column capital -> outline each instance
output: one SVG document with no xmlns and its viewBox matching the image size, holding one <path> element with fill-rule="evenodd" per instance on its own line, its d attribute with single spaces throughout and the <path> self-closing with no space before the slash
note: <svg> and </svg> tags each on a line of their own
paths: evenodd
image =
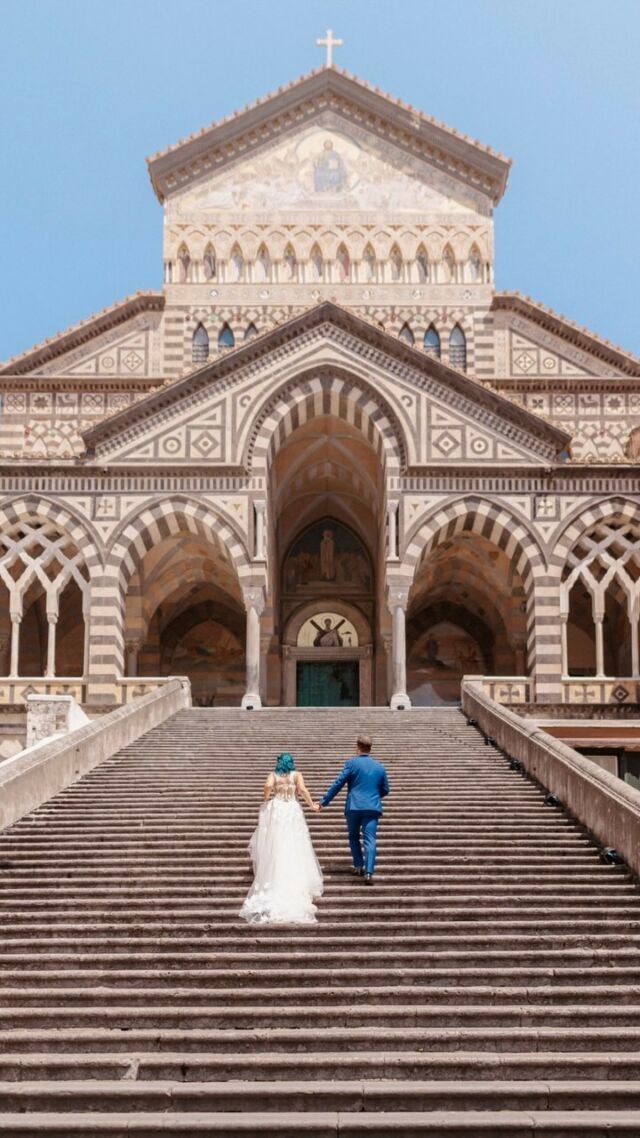
<svg viewBox="0 0 640 1138">
<path fill-rule="evenodd" d="M 247 611 L 254 610 L 259 617 L 264 610 L 265 604 L 265 592 L 261 585 L 256 587 L 244 587 L 242 590 L 245 607 Z"/>
<path fill-rule="evenodd" d="M 389 584 L 388 589 L 388 605 L 392 613 L 396 608 L 400 608 L 406 611 L 408 604 L 410 589 L 410 585 L 396 584 Z"/>
<path fill-rule="evenodd" d="M 263 516 L 266 512 L 266 501 L 262 499 L 255 499 L 253 502 L 254 508 L 256 511 L 256 513 L 263 514 Z"/>
</svg>

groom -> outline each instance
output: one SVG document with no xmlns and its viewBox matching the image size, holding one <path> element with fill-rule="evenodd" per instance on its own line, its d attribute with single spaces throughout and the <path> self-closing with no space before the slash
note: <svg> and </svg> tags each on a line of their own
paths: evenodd
<svg viewBox="0 0 640 1138">
<path fill-rule="evenodd" d="M 364 878 L 365 884 L 372 885 L 376 858 L 376 837 L 379 820 L 383 812 L 382 798 L 389 794 L 389 783 L 385 767 L 370 755 L 372 741 L 367 735 L 359 735 L 357 741 L 358 755 L 347 760 L 343 769 L 319 803 L 323 810 L 346 783 L 348 788 L 345 809 L 349 840 L 353 861 L 353 874 Z M 364 858 L 362 847 L 362 840 L 364 844 Z"/>
</svg>

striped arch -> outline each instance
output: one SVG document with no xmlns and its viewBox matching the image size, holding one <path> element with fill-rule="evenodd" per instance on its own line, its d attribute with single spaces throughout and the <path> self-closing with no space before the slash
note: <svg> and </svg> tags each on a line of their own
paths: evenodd
<svg viewBox="0 0 640 1138">
<path fill-rule="evenodd" d="M 475 496 L 465 498 L 436 509 L 431 515 L 419 522 L 407 539 L 402 568 L 402 574 L 408 586 L 412 583 L 419 564 L 436 547 L 462 533 L 472 533 L 484 538 L 506 554 L 522 579 L 527 607 L 527 655 L 530 672 L 536 672 L 547 654 L 545 647 L 551 634 L 544 631 L 546 625 L 553 633 L 550 653 L 555 667 L 557 628 L 557 594 L 547 597 L 544 587 L 546 576 L 546 562 L 542 551 L 535 537 L 520 518 L 495 502 Z"/>
<path fill-rule="evenodd" d="M 62 533 L 68 535 L 82 552 L 87 568 L 91 574 L 95 567 L 103 565 L 102 543 L 88 521 L 74 513 L 60 503 L 33 495 L 18 499 L 12 498 L 0 503 L 0 531 L 6 531 L 25 520 L 47 520 Z"/>
<path fill-rule="evenodd" d="M 252 474 L 267 470 L 281 446 L 297 427 L 318 416 L 333 415 L 359 429 L 376 450 L 388 476 L 399 474 L 406 465 L 406 446 L 403 431 L 395 414 L 385 399 L 366 383 L 338 370 L 329 372 L 301 375 L 269 398 L 257 415 L 253 432 L 250 438 L 245 456 L 245 464 Z"/>
<path fill-rule="evenodd" d="M 607 497 L 586 507 L 582 506 L 565 524 L 564 528 L 555 540 L 553 553 L 549 561 L 561 572 L 571 551 L 581 536 L 602 522 L 619 518 L 636 525 L 640 528 L 640 500 L 636 501 L 620 497 Z"/>
<path fill-rule="evenodd" d="M 114 681 L 124 670 L 124 617 L 127 589 L 132 576 L 148 552 L 166 538 L 186 532 L 202 537 L 229 558 L 237 573 L 240 585 L 247 583 L 251 572 L 250 559 L 241 537 L 216 510 L 214 505 L 179 496 L 156 501 L 126 518 L 112 539 L 98 597 L 92 607 L 92 640 L 90 646 L 89 670 L 96 701 L 109 702 L 112 697 Z"/>
</svg>

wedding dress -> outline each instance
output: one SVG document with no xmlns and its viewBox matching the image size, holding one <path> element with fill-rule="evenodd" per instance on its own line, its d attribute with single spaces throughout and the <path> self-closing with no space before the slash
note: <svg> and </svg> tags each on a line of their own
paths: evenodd
<svg viewBox="0 0 640 1138">
<path fill-rule="evenodd" d="M 249 848 L 254 870 L 254 880 L 239 915 L 252 923 L 315 923 L 317 910 L 312 900 L 321 896 L 323 891 L 323 876 L 312 843 L 304 813 L 297 797 L 298 788 L 296 771 L 284 775 L 276 775 L 272 795 L 260 808 L 258 825 L 251 838 Z"/>
</svg>

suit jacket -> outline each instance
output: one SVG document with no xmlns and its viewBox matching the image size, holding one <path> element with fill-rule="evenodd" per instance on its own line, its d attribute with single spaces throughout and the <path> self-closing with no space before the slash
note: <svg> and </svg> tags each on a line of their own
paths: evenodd
<svg viewBox="0 0 640 1138">
<path fill-rule="evenodd" d="M 382 763 L 368 755 L 360 755 L 347 760 L 343 769 L 321 800 L 322 807 L 327 806 L 346 783 L 348 789 L 345 805 L 345 813 L 362 811 L 383 814 L 382 798 L 389 794 L 390 789 L 386 770 Z"/>
</svg>

